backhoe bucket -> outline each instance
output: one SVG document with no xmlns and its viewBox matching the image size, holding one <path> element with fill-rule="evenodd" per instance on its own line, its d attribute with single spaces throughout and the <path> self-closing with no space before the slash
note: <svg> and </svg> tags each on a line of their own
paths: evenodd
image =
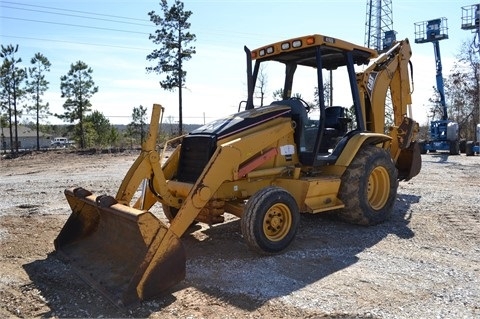
<svg viewBox="0 0 480 319">
<path fill-rule="evenodd" d="M 72 210 L 71 214 L 63 228 L 53 243 L 61 258 L 70 263 L 85 281 L 102 293 L 116 305 L 125 305 L 137 302 L 159 294 L 185 278 L 185 267 L 186 263 L 185 252 L 178 237 L 173 234 L 166 226 L 151 213 L 120 204 L 111 196 L 96 196 L 81 188 L 65 190 L 65 194 Z"/>
<path fill-rule="evenodd" d="M 419 174 L 422 164 L 420 147 L 417 141 L 411 143 L 409 147 L 405 149 L 402 149 L 396 164 L 398 171 L 398 176 L 399 180 L 403 180 L 408 181 L 413 177 Z"/>
</svg>

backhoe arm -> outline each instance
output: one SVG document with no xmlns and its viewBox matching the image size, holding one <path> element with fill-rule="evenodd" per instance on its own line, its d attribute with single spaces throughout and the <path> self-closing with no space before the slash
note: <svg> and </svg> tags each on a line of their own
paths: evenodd
<svg viewBox="0 0 480 319">
<path fill-rule="evenodd" d="M 358 76 L 359 88 L 360 93 L 365 97 L 363 101 L 366 126 L 368 131 L 383 133 L 388 130 L 392 138 L 390 146 L 390 152 L 399 170 L 400 179 L 409 179 L 419 173 L 421 165 L 420 152 L 415 142 L 418 131 L 418 123 L 411 118 L 411 87 L 408 67 L 412 53 L 408 38 L 394 44 L 390 50 L 379 56 L 369 68 Z M 387 112 L 386 101 L 388 89 L 390 89 L 390 94 L 393 110 L 393 125 L 387 128 L 385 116 Z"/>
<path fill-rule="evenodd" d="M 390 88 L 392 100 L 394 126 L 400 126 L 404 117 L 410 115 L 408 109 L 411 104 L 411 91 L 409 79 L 408 65 L 411 57 L 411 50 L 408 40 L 404 40 L 397 43 L 387 52 L 378 57 L 371 66 L 362 73 L 359 74 L 359 85 L 361 90 L 365 96 L 365 114 L 366 118 L 367 130 L 375 132 L 383 132 L 385 125 L 385 102 L 388 90 Z"/>
</svg>

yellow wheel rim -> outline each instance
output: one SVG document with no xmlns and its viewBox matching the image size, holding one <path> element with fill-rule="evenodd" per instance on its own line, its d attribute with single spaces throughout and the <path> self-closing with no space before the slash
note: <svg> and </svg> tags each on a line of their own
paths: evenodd
<svg viewBox="0 0 480 319">
<path fill-rule="evenodd" d="M 390 181 L 388 172 L 383 166 L 377 166 L 371 173 L 368 180 L 368 200 L 370 205 L 373 209 L 378 210 L 382 209 L 385 205 L 388 199 L 390 190 Z"/>
<path fill-rule="evenodd" d="M 279 241 L 283 239 L 288 233 L 292 226 L 292 216 L 290 210 L 287 205 L 280 203 L 274 205 L 269 209 L 265 215 L 263 222 L 263 231 L 268 240 L 273 241 Z"/>
</svg>

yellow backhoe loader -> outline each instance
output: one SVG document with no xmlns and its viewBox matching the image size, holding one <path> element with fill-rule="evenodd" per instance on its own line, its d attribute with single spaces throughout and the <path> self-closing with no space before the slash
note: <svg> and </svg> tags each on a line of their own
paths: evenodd
<svg viewBox="0 0 480 319">
<path fill-rule="evenodd" d="M 203 126 L 182 137 L 181 142 L 164 163 L 156 142 L 164 107 L 154 105 L 147 139 L 138 158 L 127 173 L 115 197 L 97 196 L 82 188 L 69 189 L 65 191 L 72 213 L 54 243 L 59 255 L 76 269 L 86 281 L 102 292 L 113 302 L 121 305 L 137 302 L 159 294 L 184 279 L 186 256 L 180 239 L 194 221 L 212 224 L 223 222 L 225 212 L 239 217 L 243 237 L 251 250 L 266 254 L 279 253 L 288 247 L 296 235 L 300 213 L 314 213 L 331 212 L 348 222 L 364 225 L 378 224 L 388 218 L 394 206 L 399 181 L 408 180 L 419 173 L 421 165 L 420 151 L 416 139 L 418 125 L 411 117 L 410 45 L 408 39 L 395 42 L 388 51 L 380 55 L 376 51 L 331 37 L 315 34 L 274 43 L 251 51 L 246 46 L 248 98 L 242 111 Z M 268 105 L 255 106 L 257 82 L 265 70 L 282 80 L 281 98 Z M 333 79 L 343 79 L 346 85 L 336 87 L 342 106 L 334 106 L 328 98 Z M 317 92 L 315 105 L 308 104 L 298 95 L 291 93 L 302 89 Z M 156 202 L 161 205 L 169 223 L 164 223 L 149 211 Z M 389 105 L 391 99 L 391 116 L 386 116 Z M 335 77 L 324 79 L 331 72 Z"/>
</svg>

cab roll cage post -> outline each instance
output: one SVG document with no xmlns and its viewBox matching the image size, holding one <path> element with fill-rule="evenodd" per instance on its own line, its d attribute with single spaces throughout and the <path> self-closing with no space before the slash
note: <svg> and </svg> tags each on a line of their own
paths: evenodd
<svg viewBox="0 0 480 319">
<path fill-rule="evenodd" d="M 350 51 L 345 53 L 347 61 L 347 66 L 349 78 L 355 113 L 357 128 L 359 131 L 364 132 L 365 130 L 365 124 L 363 118 L 362 107 L 361 109 L 360 101 L 359 92 L 356 79 L 356 75 L 354 67 L 353 55 L 352 51 Z"/>
<path fill-rule="evenodd" d="M 323 68 L 321 48 L 319 45 L 315 49 L 316 64 L 317 74 L 317 81 L 319 101 L 320 115 L 319 121 L 319 125 L 317 137 L 313 152 L 313 161 L 314 163 L 319 151 L 322 140 L 324 136 L 325 126 L 325 103 L 323 94 L 324 90 L 323 77 Z"/>
</svg>

